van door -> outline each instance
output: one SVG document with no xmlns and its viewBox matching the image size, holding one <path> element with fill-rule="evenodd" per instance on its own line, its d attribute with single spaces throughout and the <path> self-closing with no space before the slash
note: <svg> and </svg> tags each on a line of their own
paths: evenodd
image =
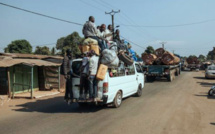
<svg viewBox="0 0 215 134">
<path fill-rule="evenodd" d="M 136 72 L 136 81 L 139 87 L 139 84 L 143 85 L 142 86 L 143 89 L 144 83 L 144 74 L 142 69 L 140 65 L 139 64 L 135 64 Z"/>
<path fill-rule="evenodd" d="M 73 60 L 71 64 L 72 66 L 72 70 L 71 70 L 73 75 L 72 78 L 72 83 L 73 97 L 74 99 L 78 99 L 80 95 L 80 68 L 82 64 L 82 60 L 74 60 L 74 62 Z"/>
<path fill-rule="evenodd" d="M 126 95 L 129 95 L 133 93 L 137 90 L 138 86 L 136 80 L 136 74 L 134 64 L 130 66 L 127 66 L 126 69 L 126 74 L 125 81 L 126 89 L 126 93 L 129 93 Z"/>
</svg>

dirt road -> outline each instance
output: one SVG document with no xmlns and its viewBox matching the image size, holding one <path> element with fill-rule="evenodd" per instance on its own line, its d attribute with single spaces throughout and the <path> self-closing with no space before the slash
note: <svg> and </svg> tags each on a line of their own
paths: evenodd
<svg viewBox="0 0 215 134">
<path fill-rule="evenodd" d="M 40 133 L 53 134 L 63 133 L 78 134 L 124 134 L 202 134 L 215 134 L 215 98 L 207 98 L 207 92 L 214 83 L 215 80 L 204 80 L 204 72 L 183 72 L 181 76 L 180 76 L 170 83 L 163 80 L 159 80 L 152 83 L 146 83 L 142 98 L 130 97 L 124 100 L 121 107 L 117 109 L 106 107 L 93 107 L 79 108 L 77 104 L 69 106 L 63 102 L 62 94 L 54 97 L 36 100 L 14 100 L 7 103 L 0 107 L 0 133 L 11 133 L 22 134 L 27 133 L 36 134 Z"/>
</svg>

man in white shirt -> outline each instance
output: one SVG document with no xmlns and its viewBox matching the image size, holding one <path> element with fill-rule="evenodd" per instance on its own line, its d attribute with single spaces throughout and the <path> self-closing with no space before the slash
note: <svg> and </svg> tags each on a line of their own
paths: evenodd
<svg viewBox="0 0 215 134">
<path fill-rule="evenodd" d="M 98 84 L 96 77 L 96 75 L 98 67 L 99 57 L 97 56 L 96 55 L 94 50 L 91 50 L 89 56 L 90 56 L 89 63 L 89 96 L 91 100 L 95 99 L 97 96 L 97 82 Z"/>
<path fill-rule="evenodd" d="M 105 34 L 106 40 L 107 38 L 108 43 L 112 43 L 113 38 L 112 33 L 112 29 L 113 31 L 112 26 L 113 25 L 108 25 L 108 29 L 106 29 Z"/>
</svg>

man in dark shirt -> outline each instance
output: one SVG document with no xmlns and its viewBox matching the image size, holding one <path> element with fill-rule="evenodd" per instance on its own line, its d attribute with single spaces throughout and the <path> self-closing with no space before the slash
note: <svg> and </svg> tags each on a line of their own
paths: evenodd
<svg viewBox="0 0 215 134">
<path fill-rule="evenodd" d="M 70 49 L 69 48 L 66 52 L 66 55 L 64 56 L 63 63 L 63 70 L 64 76 L 66 80 L 66 89 L 64 98 L 66 102 L 67 100 L 68 104 L 70 101 L 70 99 L 71 101 L 73 97 L 72 86 L 72 82 L 71 73 L 72 75 L 71 69 L 71 65 L 70 61 L 72 58 L 72 53 Z"/>
</svg>

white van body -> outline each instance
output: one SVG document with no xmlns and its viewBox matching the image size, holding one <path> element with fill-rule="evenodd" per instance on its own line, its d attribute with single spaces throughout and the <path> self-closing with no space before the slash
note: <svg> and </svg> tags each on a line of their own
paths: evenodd
<svg viewBox="0 0 215 134">
<path fill-rule="evenodd" d="M 101 101 L 102 99 L 103 104 L 108 104 L 113 102 L 116 95 L 119 90 L 122 94 L 122 98 L 124 98 L 132 95 L 136 93 L 137 93 L 139 86 L 142 90 L 144 87 L 144 75 L 141 67 L 139 63 L 135 62 L 134 62 L 132 66 L 129 67 L 133 69 L 133 72 L 130 74 L 126 73 L 126 69 L 125 67 L 124 74 L 124 75 L 120 76 L 114 77 L 110 77 L 108 70 L 107 72 L 104 80 L 98 82 L 98 97 Z M 78 100 L 80 95 L 80 77 L 74 77 L 72 78 L 73 92 L 73 98 Z M 82 63 L 82 59 L 76 59 L 72 61 L 72 65 L 73 73 L 76 73 L 75 69 L 79 69 Z M 104 88 L 103 86 L 105 82 L 108 86 L 108 90 L 105 90 L 104 92 Z M 81 75 L 79 74 L 77 73 L 77 75 Z M 123 72 L 122 69 L 121 72 Z"/>
</svg>

